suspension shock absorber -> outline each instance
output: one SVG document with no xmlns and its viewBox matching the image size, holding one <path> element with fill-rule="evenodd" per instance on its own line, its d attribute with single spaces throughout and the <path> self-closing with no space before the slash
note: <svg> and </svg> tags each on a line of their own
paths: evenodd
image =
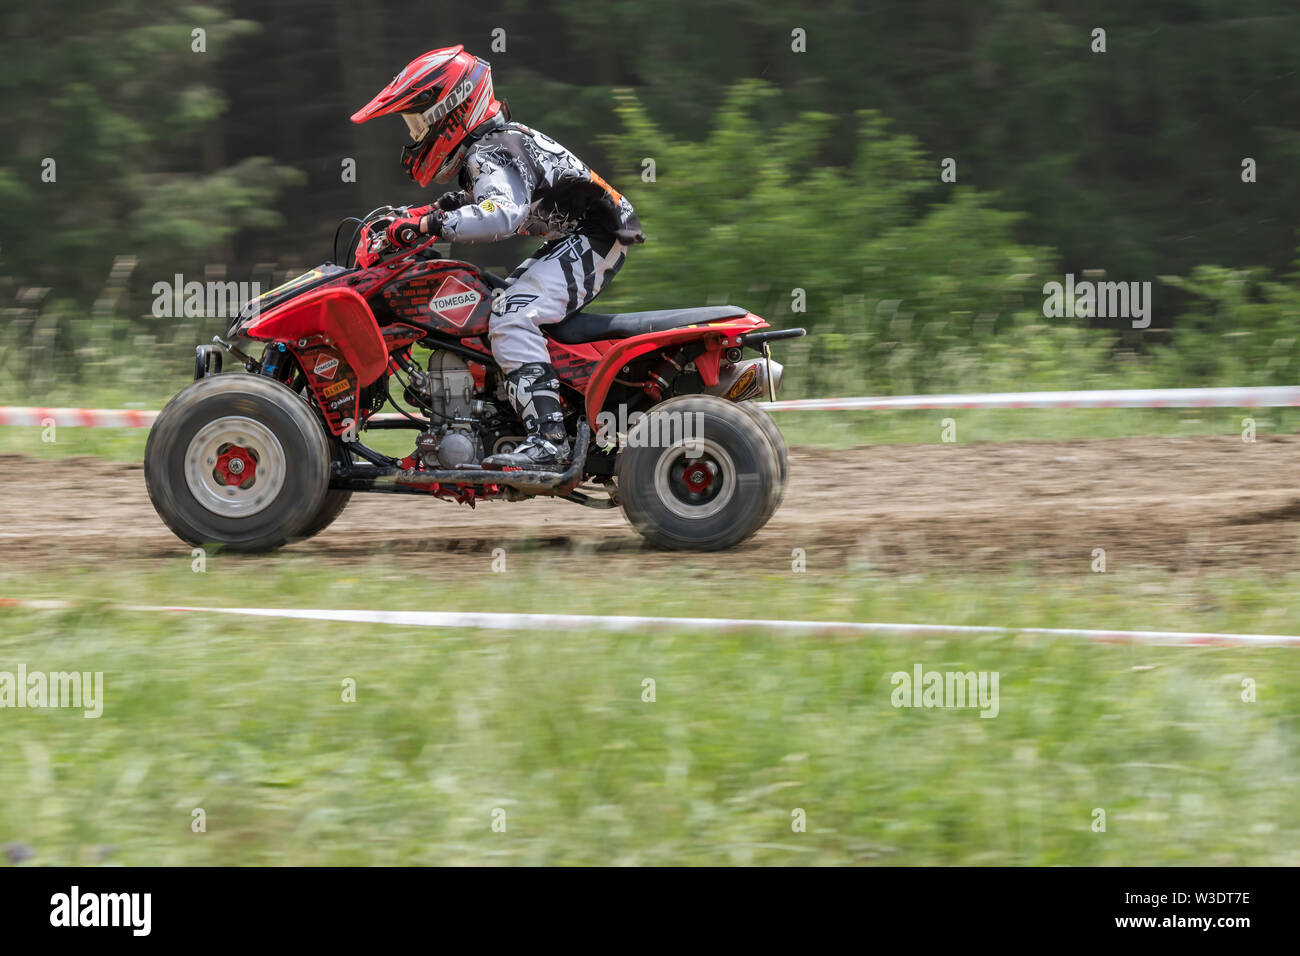
<svg viewBox="0 0 1300 956">
<path fill-rule="evenodd" d="M 279 378 L 279 368 L 286 352 L 286 345 L 280 341 L 268 345 L 264 352 L 261 365 L 260 374 L 274 378 Z"/>
<path fill-rule="evenodd" d="M 682 372 L 683 366 L 680 361 L 683 350 L 678 349 L 674 354 L 665 354 L 663 359 L 649 370 L 642 390 L 654 400 L 658 401 L 671 386 L 678 373 Z"/>
</svg>

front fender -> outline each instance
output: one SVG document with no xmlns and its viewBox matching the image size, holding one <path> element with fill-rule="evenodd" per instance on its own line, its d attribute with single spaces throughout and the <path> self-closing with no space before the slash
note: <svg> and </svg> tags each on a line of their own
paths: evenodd
<svg viewBox="0 0 1300 956">
<path fill-rule="evenodd" d="M 281 343 L 296 357 L 332 433 L 339 436 L 357 420 L 361 388 L 377 380 L 387 369 L 388 351 L 377 322 L 367 302 L 358 292 L 345 286 L 331 286 L 308 292 L 287 301 L 248 323 L 242 334 L 250 338 Z"/>
</svg>

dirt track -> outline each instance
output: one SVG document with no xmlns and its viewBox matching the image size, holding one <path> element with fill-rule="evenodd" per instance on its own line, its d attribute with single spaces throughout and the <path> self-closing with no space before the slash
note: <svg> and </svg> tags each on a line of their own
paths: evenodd
<svg viewBox="0 0 1300 956">
<path fill-rule="evenodd" d="M 944 569 L 995 570 L 1021 565 L 1040 570 L 1087 572 L 1094 548 L 1105 548 L 1108 570 L 1145 565 L 1174 570 L 1213 567 L 1300 568 L 1300 436 L 1279 436 L 1245 445 L 1239 438 L 1143 439 L 865 447 L 844 451 L 792 449 L 790 486 L 786 501 L 768 526 L 736 553 L 686 556 L 647 551 L 617 511 L 598 511 L 556 501 L 481 504 L 478 509 L 404 496 L 357 495 L 339 520 L 319 537 L 289 549 L 341 562 L 385 553 L 419 565 L 444 561 L 448 553 L 488 555 L 495 546 L 543 548 L 558 562 L 602 560 L 633 568 L 687 564 L 695 567 L 789 569 L 792 549 L 805 548 L 809 570 L 827 571 L 865 562 L 891 572 Z M 145 561 L 188 555 L 188 549 L 162 526 L 145 495 L 141 466 L 77 457 L 57 464 L 11 455 L 0 457 L 0 563 L 49 567 L 112 560 Z"/>
</svg>

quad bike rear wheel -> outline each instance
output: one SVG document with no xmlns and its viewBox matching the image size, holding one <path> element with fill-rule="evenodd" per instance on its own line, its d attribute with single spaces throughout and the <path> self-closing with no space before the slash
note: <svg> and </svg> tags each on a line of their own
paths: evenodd
<svg viewBox="0 0 1300 956">
<path fill-rule="evenodd" d="M 271 550 L 299 537 L 320 518 L 327 503 L 330 455 L 328 435 L 306 402 L 288 387 L 264 377 L 239 372 L 203 378 L 181 391 L 164 407 L 150 432 L 145 453 L 145 481 L 150 498 L 163 522 L 181 539 L 194 545 L 219 544 L 236 551 L 257 552 Z"/>
<path fill-rule="evenodd" d="M 779 456 L 763 427 L 750 412 L 723 398 L 707 394 L 675 397 L 654 407 L 629 433 L 627 444 L 619 453 L 616 467 L 619 496 L 627 520 L 652 545 L 666 549 L 710 551 L 730 548 L 747 539 L 766 523 L 775 507 L 781 481 Z M 666 434 L 665 422 L 691 422 L 689 433 Z"/>
<path fill-rule="evenodd" d="M 759 425 L 771 444 L 777 459 L 779 479 L 774 488 L 763 523 L 765 525 L 780 505 L 784 497 L 788 480 L 788 452 L 784 437 L 768 412 L 759 405 L 750 401 L 737 403 L 737 407 L 747 412 Z"/>
</svg>

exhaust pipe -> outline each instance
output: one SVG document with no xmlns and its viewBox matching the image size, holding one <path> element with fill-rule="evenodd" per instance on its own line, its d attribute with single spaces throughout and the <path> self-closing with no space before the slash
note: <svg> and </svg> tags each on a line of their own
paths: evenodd
<svg viewBox="0 0 1300 956">
<path fill-rule="evenodd" d="M 718 382 L 704 390 L 706 394 L 716 395 L 735 402 L 751 400 L 765 395 L 772 400 L 779 385 L 783 370 L 783 366 L 766 355 L 762 358 L 743 360 L 721 371 Z"/>
</svg>

